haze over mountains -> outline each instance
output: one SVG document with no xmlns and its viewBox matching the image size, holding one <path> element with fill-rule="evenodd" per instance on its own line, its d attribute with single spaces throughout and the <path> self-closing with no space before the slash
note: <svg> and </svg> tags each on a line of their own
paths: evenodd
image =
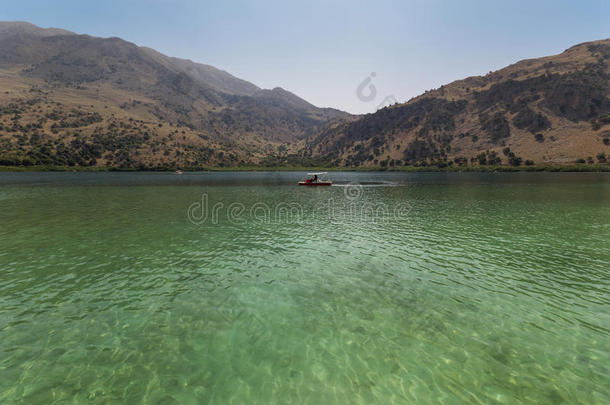
<svg viewBox="0 0 610 405">
<path fill-rule="evenodd" d="M 171 57 L 117 38 L 97 38 L 58 29 L 44 29 L 22 22 L 0 22 L 0 165 L 72 165 L 132 168 L 229 166 L 244 165 L 286 165 L 379 166 L 473 164 L 569 163 L 610 152 L 610 105 L 609 78 L 610 39 L 575 46 L 560 55 L 519 62 L 497 72 L 457 81 L 398 105 L 388 107 L 373 114 L 354 116 L 332 108 L 319 108 L 281 88 L 266 90 L 214 67 Z"/>
</svg>

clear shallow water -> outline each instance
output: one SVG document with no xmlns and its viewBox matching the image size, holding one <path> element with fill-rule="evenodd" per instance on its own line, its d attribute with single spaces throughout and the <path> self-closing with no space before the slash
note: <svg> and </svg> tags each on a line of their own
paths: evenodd
<svg viewBox="0 0 610 405">
<path fill-rule="evenodd" d="M 607 174 L 533 173 L 477 174 L 334 173 L 331 178 L 343 185 L 355 181 L 365 185 L 316 188 L 295 187 L 299 173 L 222 173 L 176 175 L 147 173 L 0 173 L 0 403 L 242 403 L 246 404 L 537 403 L 601 404 L 610 402 L 610 178 Z M 299 203 L 292 217 L 279 208 Z M 202 203 L 207 202 L 209 216 L 203 222 Z M 227 212 L 232 203 L 242 214 Z"/>
</svg>

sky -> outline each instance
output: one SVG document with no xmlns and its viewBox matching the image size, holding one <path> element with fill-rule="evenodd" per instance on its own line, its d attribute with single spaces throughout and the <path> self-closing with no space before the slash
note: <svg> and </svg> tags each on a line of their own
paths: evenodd
<svg viewBox="0 0 610 405">
<path fill-rule="evenodd" d="M 575 44 L 610 37 L 610 1 L 518 0 L 464 0 L 460 1 L 424 0 L 310 0 L 306 1 L 274 0 L 230 0 L 206 1 L 184 0 L 0 0 L 0 21 L 27 21 L 40 26 L 63 28 L 79 33 L 103 37 L 119 37 L 139 45 L 153 48 L 165 54 L 212 65 L 264 88 L 282 87 L 321 107 L 332 107 L 355 113 L 373 112 L 385 101 L 405 101 L 428 90 L 468 76 L 484 74 L 523 59 L 557 54 Z"/>
</svg>

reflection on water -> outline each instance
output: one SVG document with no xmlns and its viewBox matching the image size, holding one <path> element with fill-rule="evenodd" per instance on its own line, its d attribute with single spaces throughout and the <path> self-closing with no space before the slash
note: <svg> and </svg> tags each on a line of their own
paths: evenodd
<svg viewBox="0 0 610 405">
<path fill-rule="evenodd" d="M 313 189 L 294 186 L 302 173 L 186 173 L 182 176 L 160 173 L 22 173 L 0 175 L 0 402 L 52 403 L 57 402 L 254 403 L 448 403 L 609 403 L 609 383 L 610 176 L 603 174 L 525 173 L 507 174 L 470 174 L 336 173 L 331 176 L 336 183 L 358 182 L 363 186 L 357 201 L 350 200 L 343 187 Z M 299 203 L 308 214 L 322 201 L 331 201 L 333 216 L 309 216 L 307 221 L 261 221 L 245 214 L 237 223 L 226 216 L 197 225 L 188 220 L 187 209 L 205 193 L 212 205 Z M 364 219 L 345 214 L 355 204 L 409 205 L 408 215 Z"/>
</svg>

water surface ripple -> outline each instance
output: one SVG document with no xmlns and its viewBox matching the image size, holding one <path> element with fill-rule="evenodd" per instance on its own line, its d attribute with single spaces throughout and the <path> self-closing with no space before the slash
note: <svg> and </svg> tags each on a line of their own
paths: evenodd
<svg viewBox="0 0 610 405">
<path fill-rule="evenodd" d="M 604 404 L 610 402 L 610 177 L 606 174 L 533 173 L 479 174 L 334 173 L 333 178 L 341 187 L 315 189 L 294 186 L 301 173 L 160 173 L 0 173 L 0 403 L 94 403 L 393 404 L 471 404 Z M 197 224 L 187 218 L 188 209 L 204 195 L 210 207 L 221 203 L 216 216 Z M 295 203 L 303 210 L 295 217 L 276 215 L 275 208 Z M 244 208 L 241 217 L 228 217 L 227 208 L 234 202 Z M 250 215 L 256 205 L 270 208 L 270 216 Z"/>
</svg>

